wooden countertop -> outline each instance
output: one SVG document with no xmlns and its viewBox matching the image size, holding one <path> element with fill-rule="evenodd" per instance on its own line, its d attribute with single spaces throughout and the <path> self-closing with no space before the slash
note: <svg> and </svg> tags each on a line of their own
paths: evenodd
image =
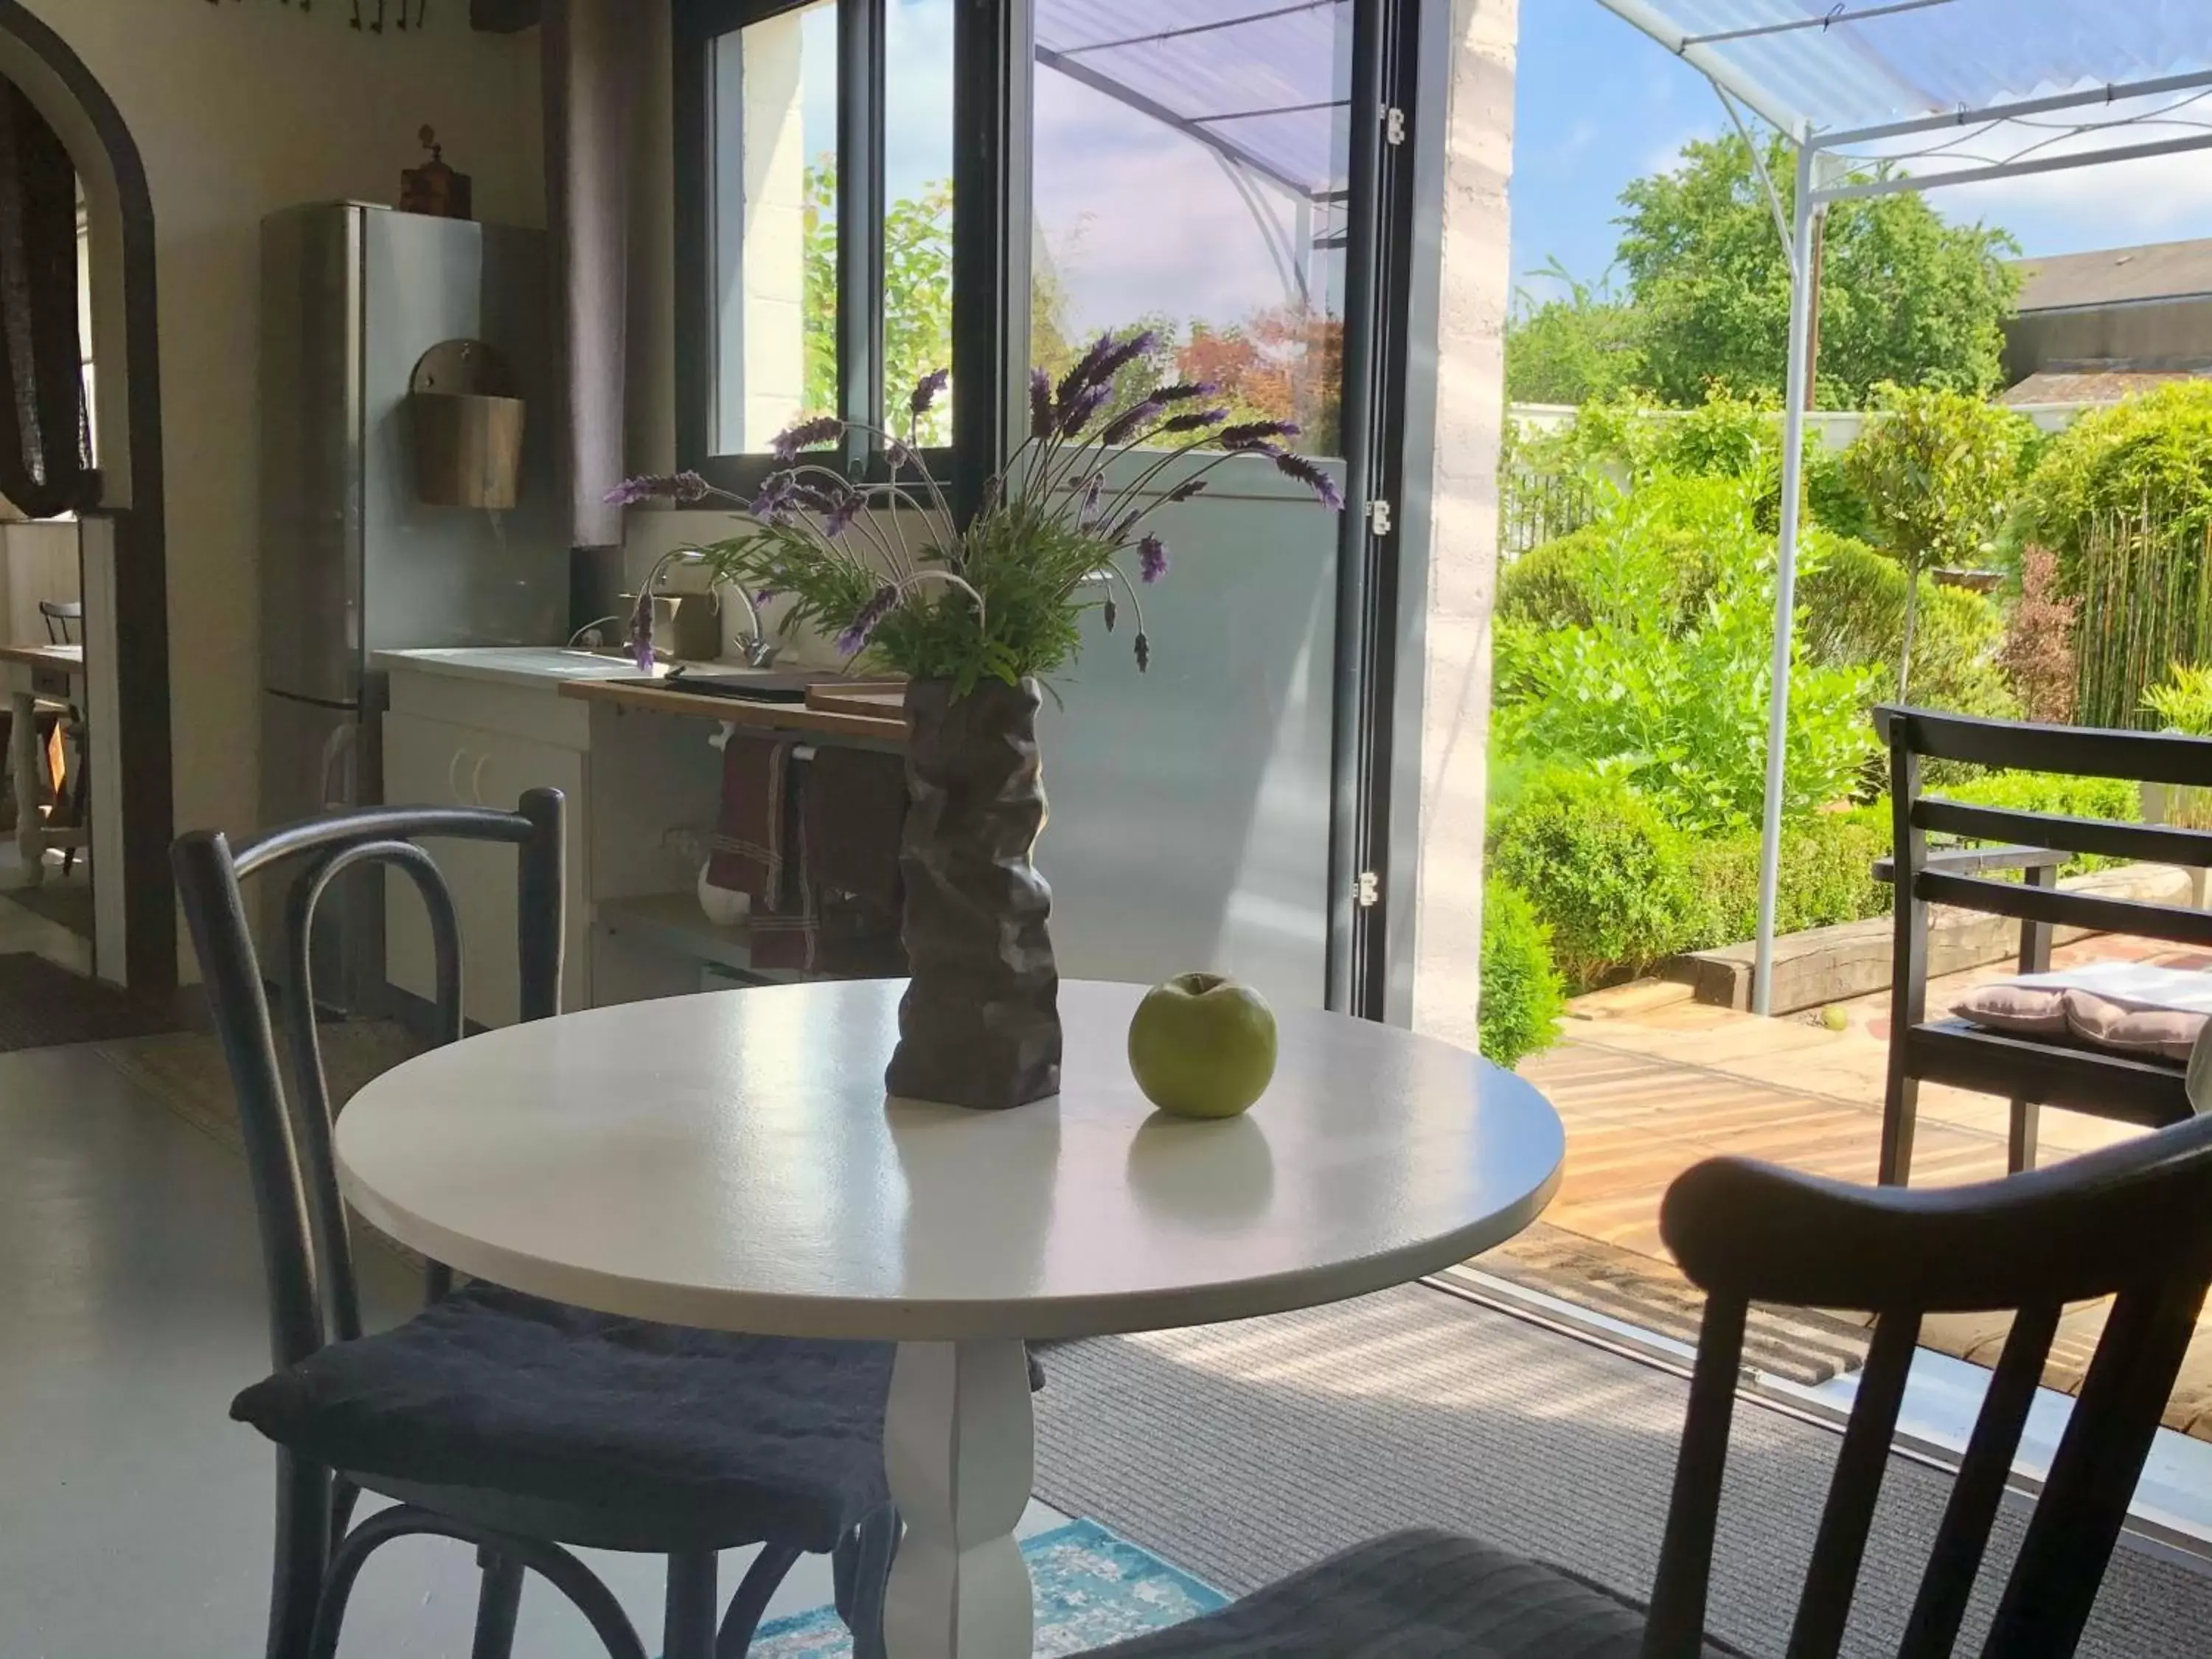
<svg viewBox="0 0 2212 1659">
<path fill-rule="evenodd" d="M 559 694 L 563 697 L 656 714 L 708 719 L 740 726 L 814 736 L 858 739 L 902 746 L 908 738 L 904 717 L 893 712 L 880 716 L 854 712 L 846 705 L 824 709 L 799 704 L 755 702 L 630 684 L 571 681 L 561 684 Z"/>
<path fill-rule="evenodd" d="M 84 666 L 82 646 L 76 644 L 45 644 L 14 645 L 0 644 L 0 660 L 73 674 L 82 673 Z"/>
</svg>

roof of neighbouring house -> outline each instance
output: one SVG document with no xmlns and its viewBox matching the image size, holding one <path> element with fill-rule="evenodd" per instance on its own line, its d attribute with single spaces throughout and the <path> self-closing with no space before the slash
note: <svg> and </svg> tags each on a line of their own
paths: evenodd
<svg viewBox="0 0 2212 1659">
<path fill-rule="evenodd" d="M 2181 297 L 2212 295 L 2212 239 L 2198 239 L 2020 261 L 2015 264 L 2024 280 L 2018 304 L 2021 313 L 2045 312 Z"/>
<path fill-rule="evenodd" d="M 2170 381 L 2212 377 L 2212 364 L 2197 370 L 2043 370 L 2032 374 L 2002 393 L 1998 401 L 2011 407 L 2053 404 L 2112 404 L 2136 393 L 2150 391 Z"/>
</svg>

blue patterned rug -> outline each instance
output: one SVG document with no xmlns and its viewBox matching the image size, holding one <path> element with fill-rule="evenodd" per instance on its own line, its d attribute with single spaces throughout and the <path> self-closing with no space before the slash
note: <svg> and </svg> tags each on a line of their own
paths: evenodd
<svg viewBox="0 0 2212 1659">
<path fill-rule="evenodd" d="M 1021 1548 L 1032 1576 L 1036 1606 L 1034 1654 L 1040 1659 L 1070 1655 L 1169 1626 L 1222 1607 L 1228 1597 L 1090 1520 L 1078 1520 L 1024 1541 Z M 751 1659 L 846 1659 L 851 1651 L 849 1636 L 833 1608 L 825 1607 L 763 1625 L 750 1650 Z"/>
</svg>

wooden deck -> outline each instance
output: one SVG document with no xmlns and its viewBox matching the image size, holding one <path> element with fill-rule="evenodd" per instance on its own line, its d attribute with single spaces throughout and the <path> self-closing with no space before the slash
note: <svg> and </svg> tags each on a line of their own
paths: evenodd
<svg viewBox="0 0 2212 1659">
<path fill-rule="evenodd" d="M 1691 1164 L 1719 1152 L 1756 1158 L 1850 1182 L 1872 1182 L 1876 1170 L 1887 1031 L 1886 996 L 1842 1005 L 1850 1022 L 1838 1032 L 1808 1018 L 1766 1019 L 1694 1003 L 1682 988 L 1644 981 L 1578 1000 L 1559 1046 L 1520 1067 L 1558 1108 L 1568 1130 L 1567 1161 L 1559 1194 L 1531 1237 L 1472 1266 L 1672 1335 L 1694 1331 L 1695 1295 L 1674 1269 L 1657 1232 L 1658 1206 L 1669 1182 Z M 2008 1109 L 2003 1101 L 1947 1088 L 1923 1087 L 1912 1180 L 1924 1186 L 2002 1176 Z M 2201 1325 L 2167 1418 L 2170 1425 L 2212 1440 L 2212 1316 Z M 2046 1108 L 2040 1121 L 2043 1162 L 2111 1144 L 2139 1132 L 2078 1114 Z M 1930 1318 L 1923 1341 L 1978 1363 L 1993 1363 L 2007 1322 L 1961 1316 Z M 2105 1313 L 2094 1304 L 2069 1313 L 2045 1378 L 2052 1386 L 2076 1389 Z M 1784 1372 L 1832 1349 L 1839 1319 L 1766 1334 Z M 2165 947 L 2116 950 L 2111 939 L 2068 948 L 2084 960 L 2164 953 Z M 1932 997 L 1944 1000 L 1972 981 L 2003 976 L 1993 969 L 1931 987 Z"/>
</svg>

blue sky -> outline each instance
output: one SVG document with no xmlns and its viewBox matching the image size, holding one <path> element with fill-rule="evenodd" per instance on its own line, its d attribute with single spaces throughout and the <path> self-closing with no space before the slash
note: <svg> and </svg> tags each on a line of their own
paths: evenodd
<svg viewBox="0 0 2212 1659">
<path fill-rule="evenodd" d="M 1527 276 L 1555 254 L 1576 277 L 1592 282 L 1606 270 L 1615 243 L 1618 192 L 1631 179 L 1672 164 L 1684 142 L 1727 131 L 1727 118 L 1702 76 L 1593 0 L 1521 0 L 1511 255 L 1517 284 L 1542 289 Z M 1934 191 L 1926 198 L 1948 218 L 1984 221 L 2009 229 L 2030 255 L 2047 255 L 2212 234 L 2212 157 L 2198 153 Z"/>
</svg>

